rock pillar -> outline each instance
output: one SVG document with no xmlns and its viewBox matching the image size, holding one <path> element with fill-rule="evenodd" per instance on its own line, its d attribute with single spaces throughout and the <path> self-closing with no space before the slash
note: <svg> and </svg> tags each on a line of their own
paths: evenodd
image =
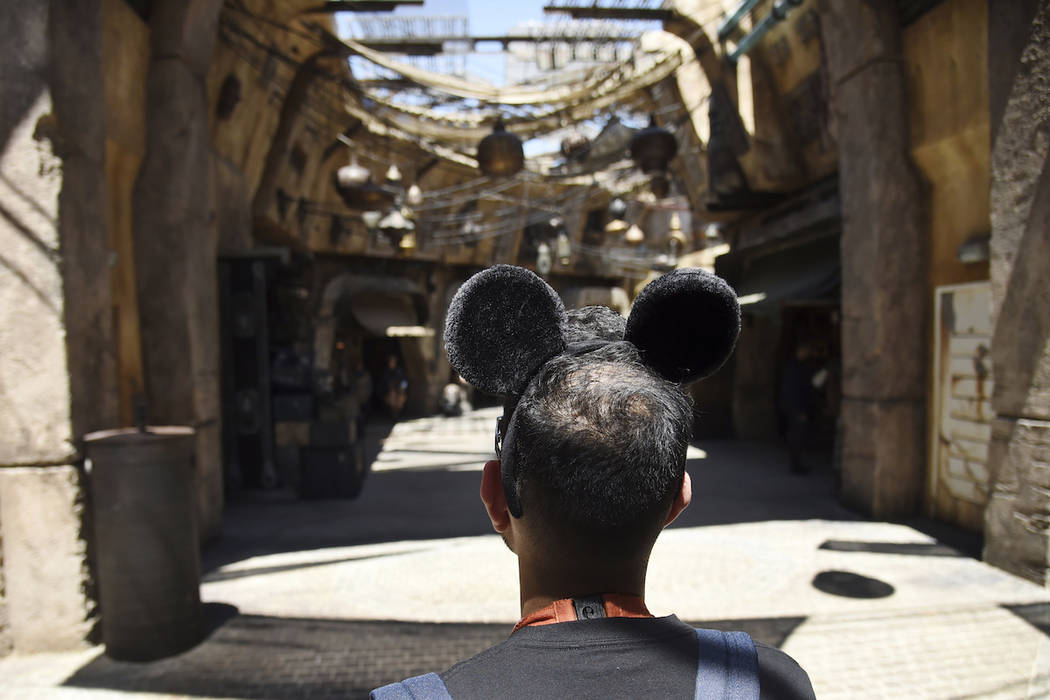
<svg viewBox="0 0 1050 700">
<path fill-rule="evenodd" d="M 899 24 L 894 3 L 823 0 L 820 5 L 832 88 L 832 106 L 838 117 L 839 178 L 842 201 L 842 271 L 843 435 L 842 498 L 849 505 L 877 517 L 912 514 L 920 504 L 925 464 L 925 406 L 929 294 L 927 266 L 926 235 L 921 219 L 922 187 L 907 154 L 909 149 L 905 75 Z"/>
<path fill-rule="evenodd" d="M 1002 4 L 989 14 L 989 70 L 992 129 L 991 219 L 992 353 L 995 381 L 992 403 L 996 415 L 989 454 L 991 497 L 985 512 L 985 560 L 1045 586 L 1050 584 L 1050 284 L 1047 280 L 1050 257 L 1050 17 L 1050 1 L 1020 0 Z"/>
<path fill-rule="evenodd" d="M 133 208 L 136 268 L 146 390 L 150 423 L 193 426 L 197 432 L 198 526 L 203 539 L 214 534 L 220 522 L 223 496 L 221 444 L 220 363 L 217 276 L 217 236 L 211 221 L 214 215 L 211 144 L 205 78 L 216 37 L 221 0 L 162 0 L 152 3 L 150 19 L 151 47 L 146 110 L 146 150 L 134 191 Z"/>
<path fill-rule="evenodd" d="M 87 432 L 118 425 L 117 375 L 113 337 L 110 259 L 106 204 L 101 2 L 97 0 L 79 2 L 4 3 L 0 9 L 0 253 L 0 523 L 4 583 L 11 638 L 16 651 L 62 650 L 83 644 L 95 620 L 90 571 L 90 523 L 85 514 L 80 473 L 80 438 Z"/>
</svg>

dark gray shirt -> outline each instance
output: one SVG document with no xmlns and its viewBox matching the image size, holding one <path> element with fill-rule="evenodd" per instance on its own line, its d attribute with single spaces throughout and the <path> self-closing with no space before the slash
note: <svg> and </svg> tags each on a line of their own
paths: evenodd
<svg viewBox="0 0 1050 700">
<path fill-rule="evenodd" d="M 515 632 L 505 641 L 449 669 L 441 676 L 454 699 L 499 698 L 504 700 L 546 698 L 694 698 L 699 649 L 695 630 L 674 616 L 657 618 L 605 618 L 526 627 Z M 814 693 L 807 674 L 790 656 L 775 648 L 756 642 L 762 700 L 814 700 Z"/>
</svg>

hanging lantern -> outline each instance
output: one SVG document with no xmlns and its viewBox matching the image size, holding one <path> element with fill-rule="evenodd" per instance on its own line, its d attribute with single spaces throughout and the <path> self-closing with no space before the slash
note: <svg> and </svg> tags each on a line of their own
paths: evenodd
<svg viewBox="0 0 1050 700">
<path fill-rule="evenodd" d="M 642 244 L 645 240 L 645 235 L 641 228 L 636 224 L 632 224 L 627 230 L 624 241 L 632 245 Z"/>
<path fill-rule="evenodd" d="M 337 187 L 343 188 L 352 187 L 357 187 L 365 184 L 369 179 L 371 175 L 369 170 L 360 165 L 357 161 L 356 156 L 352 156 L 350 164 L 337 170 L 336 175 Z"/>
<path fill-rule="evenodd" d="M 617 197 L 611 201 L 608 207 L 608 212 L 612 219 L 622 219 L 626 216 L 627 206 L 623 199 Z"/>
<path fill-rule="evenodd" d="M 391 164 L 387 170 L 385 176 L 386 182 L 392 184 L 399 184 L 402 179 L 402 175 L 396 164 Z"/>
<path fill-rule="evenodd" d="M 408 253 L 414 251 L 416 248 L 416 237 L 414 232 L 411 231 L 402 236 L 398 244 L 399 250 L 404 253 Z"/>
<path fill-rule="evenodd" d="M 558 259 L 558 260 L 561 265 L 566 266 L 570 263 L 571 249 L 571 244 L 568 235 L 564 231 L 557 236 L 555 247 Z"/>
<path fill-rule="evenodd" d="M 552 264 L 550 247 L 545 243 L 540 243 L 537 249 L 537 259 L 536 264 L 538 273 L 543 276 L 544 276 L 550 273 Z"/>
<path fill-rule="evenodd" d="M 421 189 L 417 184 L 413 184 L 407 189 L 405 200 L 408 205 L 415 207 L 417 207 L 423 203 L 423 194 Z"/>
<path fill-rule="evenodd" d="M 644 173 L 665 171 L 669 162 L 676 154 L 678 145 L 676 137 L 669 131 L 656 125 L 655 116 L 651 116 L 649 126 L 634 135 L 631 140 L 629 148 L 631 157 L 639 166 Z"/>
<path fill-rule="evenodd" d="M 383 217 L 378 223 L 378 228 L 381 233 L 388 237 L 392 244 L 399 247 L 403 239 L 406 235 L 414 232 L 415 227 L 414 223 L 407 219 L 398 209 L 394 209 Z"/>
<path fill-rule="evenodd" d="M 662 199 L 667 197 L 670 191 L 670 181 L 666 173 L 661 172 L 653 176 L 650 181 L 650 190 L 657 199 Z"/>
<path fill-rule="evenodd" d="M 361 214 L 361 218 L 368 230 L 373 231 L 377 228 L 379 220 L 382 218 L 382 212 L 371 210 L 369 211 L 365 211 Z"/>
<path fill-rule="evenodd" d="M 628 229 L 629 225 L 622 219 L 613 219 L 606 224 L 604 228 L 606 234 L 617 234 L 622 233 Z"/>
<path fill-rule="evenodd" d="M 509 176 L 518 172 L 524 167 L 524 156 L 522 143 L 519 138 L 505 129 L 502 119 L 498 119 L 495 124 L 492 132 L 481 141 L 478 147 L 477 159 L 480 170 L 487 176 Z"/>
<path fill-rule="evenodd" d="M 338 173 L 347 168 L 342 168 L 336 175 L 336 188 L 344 202 L 349 208 L 367 210 L 381 210 L 391 205 L 395 198 L 393 193 L 377 185 L 369 178 L 362 184 L 343 184 Z"/>
</svg>

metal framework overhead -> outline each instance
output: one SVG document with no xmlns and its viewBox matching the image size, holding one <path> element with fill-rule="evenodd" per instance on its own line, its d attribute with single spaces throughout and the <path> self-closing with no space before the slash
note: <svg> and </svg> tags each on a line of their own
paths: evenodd
<svg viewBox="0 0 1050 700">
<path fill-rule="evenodd" d="M 596 0 L 563 0 L 545 6 L 543 11 L 569 14 L 573 19 L 607 19 L 653 21 L 663 22 L 673 19 L 676 13 L 671 4 L 657 0 L 607 0 L 603 2 Z"/>
</svg>

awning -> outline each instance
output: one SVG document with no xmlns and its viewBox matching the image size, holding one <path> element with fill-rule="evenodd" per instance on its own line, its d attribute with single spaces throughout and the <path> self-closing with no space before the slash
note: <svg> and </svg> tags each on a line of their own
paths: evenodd
<svg viewBox="0 0 1050 700">
<path fill-rule="evenodd" d="M 415 306 L 409 295 L 389 292 L 371 292 L 352 296 L 350 303 L 351 311 L 356 321 L 367 331 L 373 335 L 385 337 L 424 337 L 433 335 L 433 330 L 420 325 Z"/>
<path fill-rule="evenodd" d="M 760 314 L 775 313 L 783 302 L 833 298 L 841 284 L 841 269 L 837 238 L 823 238 L 816 241 L 750 259 L 745 265 L 736 291 L 743 311 Z"/>
</svg>

